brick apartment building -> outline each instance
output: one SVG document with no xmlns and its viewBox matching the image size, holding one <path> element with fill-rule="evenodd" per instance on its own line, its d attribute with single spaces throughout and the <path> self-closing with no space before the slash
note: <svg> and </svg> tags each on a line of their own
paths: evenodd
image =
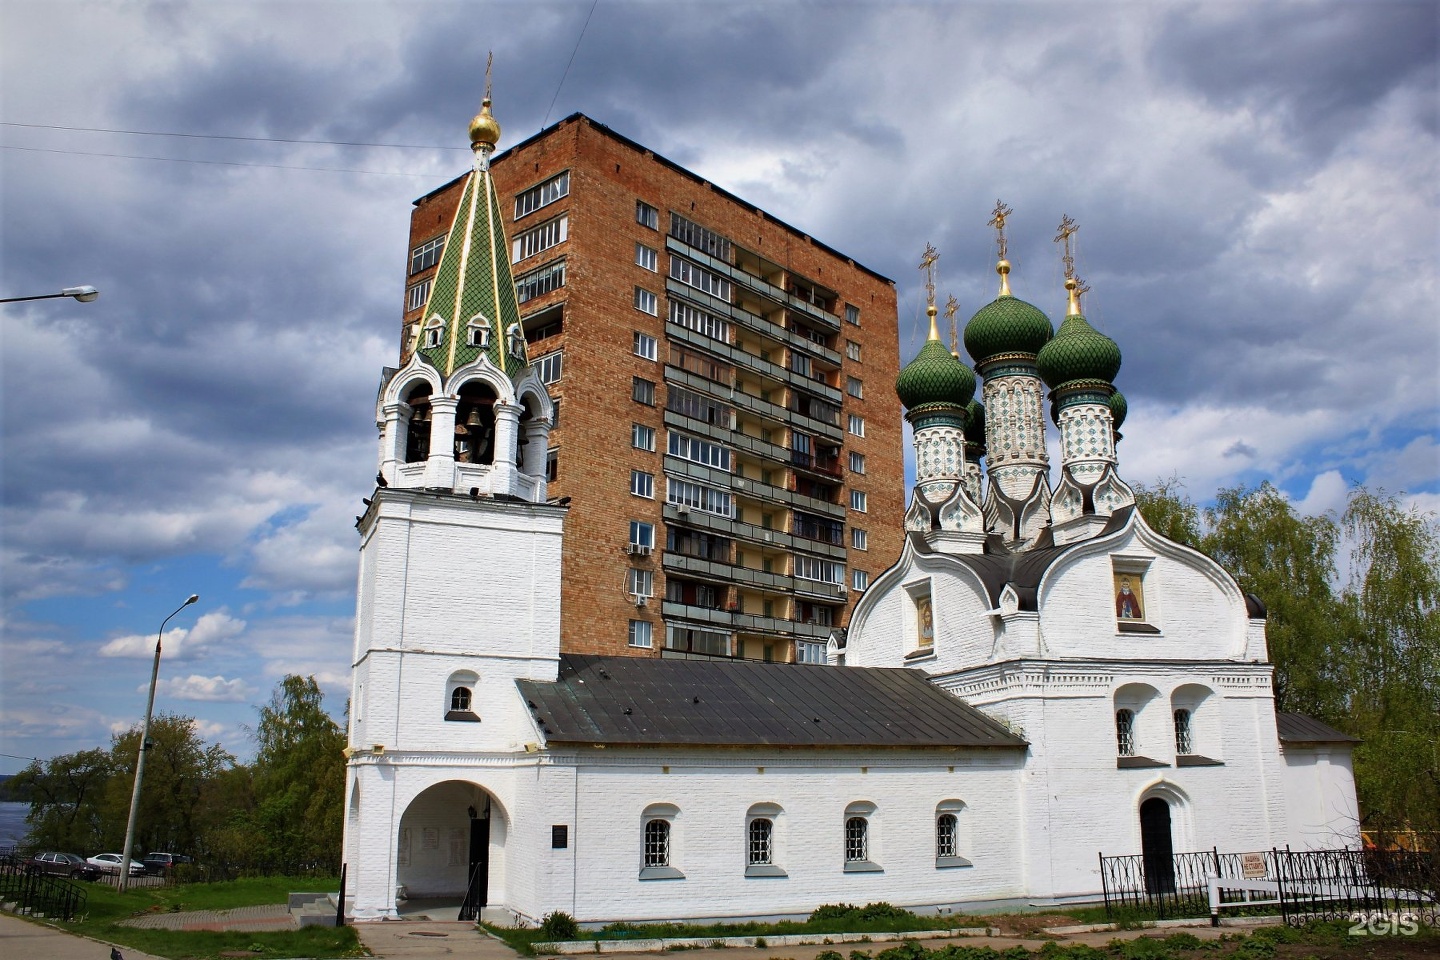
<svg viewBox="0 0 1440 960">
<path fill-rule="evenodd" d="M 563 547 L 561 649 L 573 653 L 724 656 L 781 661 L 823 662 L 826 639 L 847 622 L 854 600 L 901 552 L 905 490 L 900 410 L 893 388 L 899 368 L 896 297 L 893 282 L 593 120 L 576 113 L 492 159 L 531 365 L 538 368 L 557 405 L 548 454 L 549 496 L 571 500 Z M 401 362 L 415 345 L 433 275 L 463 188 L 463 176 L 416 201 L 412 216 Z"/>
</svg>

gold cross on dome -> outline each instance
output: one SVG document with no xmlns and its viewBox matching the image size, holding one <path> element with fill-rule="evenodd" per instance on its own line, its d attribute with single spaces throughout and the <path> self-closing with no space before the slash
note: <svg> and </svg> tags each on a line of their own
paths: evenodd
<svg viewBox="0 0 1440 960">
<path fill-rule="evenodd" d="M 1005 227 L 1006 219 L 1014 211 L 998 199 L 992 213 L 992 217 L 986 224 L 995 228 L 997 232 L 998 258 L 1002 260 L 1006 259 L 1007 245 L 1005 234 Z"/>
<path fill-rule="evenodd" d="M 1063 215 L 1057 235 L 1052 242 L 1064 244 L 1064 253 L 1062 259 L 1065 266 L 1065 278 L 1074 278 L 1074 260 L 1072 248 L 1072 238 L 1078 230 L 1078 224 L 1067 215 Z"/>
<path fill-rule="evenodd" d="M 939 257 L 938 251 L 931 244 L 927 243 L 918 268 L 926 272 L 927 304 L 933 308 L 935 301 L 934 266 Z"/>
<path fill-rule="evenodd" d="M 485 91 L 484 98 L 487 102 L 491 100 L 492 84 L 493 50 L 487 54 L 487 62 L 485 78 Z"/>
<path fill-rule="evenodd" d="M 951 345 L 951 351 L 958 354 L 958 337 L 956 316 L 959 307 L 959 303 L 955 295 L 950 295 L 945 310 L 945 315 L 949 322 Z"/>
</svg>

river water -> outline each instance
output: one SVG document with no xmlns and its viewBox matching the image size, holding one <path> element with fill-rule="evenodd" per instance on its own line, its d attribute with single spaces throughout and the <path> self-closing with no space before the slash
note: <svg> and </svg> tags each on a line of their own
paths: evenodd
<svg viewBox="0 0 1440 960">
<path fill-rule="evenodd" d="M 29 830 L 24 818 L 30 811 L 30 804 L 19 802 L 0 802 L 0 851 L 4 851 L 23 840 Z"/>
</svg>

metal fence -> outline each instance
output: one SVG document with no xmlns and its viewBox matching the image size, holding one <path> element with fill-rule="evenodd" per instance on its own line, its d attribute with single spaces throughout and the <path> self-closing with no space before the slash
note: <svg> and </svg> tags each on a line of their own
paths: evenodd
<svg viewBox="0 0 1440 960">
<path fill-rule="evenodd" d="M 1264 879 L 1276 882 L 1280 911 L 1286 922 L 1295 925 L 1322 919 L 1366 919 L 1373 916 L 1406 917 L 1432 927 L 1440 924 L 1440 851 L 1387 849 L 1296 851 L 1285 849 L 1250 855 L 1264 858 Z M 1222 854 L 1214 850 L 1163 855 L 1100 856 L 1101 876 L 1107 919 L 1160 919 L 1203 916 L 1209 913 L 1208 890 L 1211 878 L 1241 879 L 1246 877 L 1240 853 Z M 1231 907 L 1243 906 L 1249 896 L 1244 891 L 1222 890 L 1221 903 Z"/>
<path fill-rule="evenodd" d="M 88 898 L 84 889 L 76 882 L 43 875 L 11 854 L 0 858 L 0 901 L 16 904 L 18 910 L 30 915 L 71 920 L 85 912 Z"/>
</svg>

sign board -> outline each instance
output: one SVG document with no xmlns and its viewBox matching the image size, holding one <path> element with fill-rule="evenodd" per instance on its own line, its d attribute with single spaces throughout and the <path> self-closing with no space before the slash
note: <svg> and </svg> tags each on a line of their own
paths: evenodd
<svg viewBox="0 0 1440 960">
<path fill-rule="evenodd" d="M 1266 877 L 1268 873 L 1265 854 L 1260 853 L 1241 854 L 1242 877 L 1246 879 L 1257 879 Z"/>
</svg>

